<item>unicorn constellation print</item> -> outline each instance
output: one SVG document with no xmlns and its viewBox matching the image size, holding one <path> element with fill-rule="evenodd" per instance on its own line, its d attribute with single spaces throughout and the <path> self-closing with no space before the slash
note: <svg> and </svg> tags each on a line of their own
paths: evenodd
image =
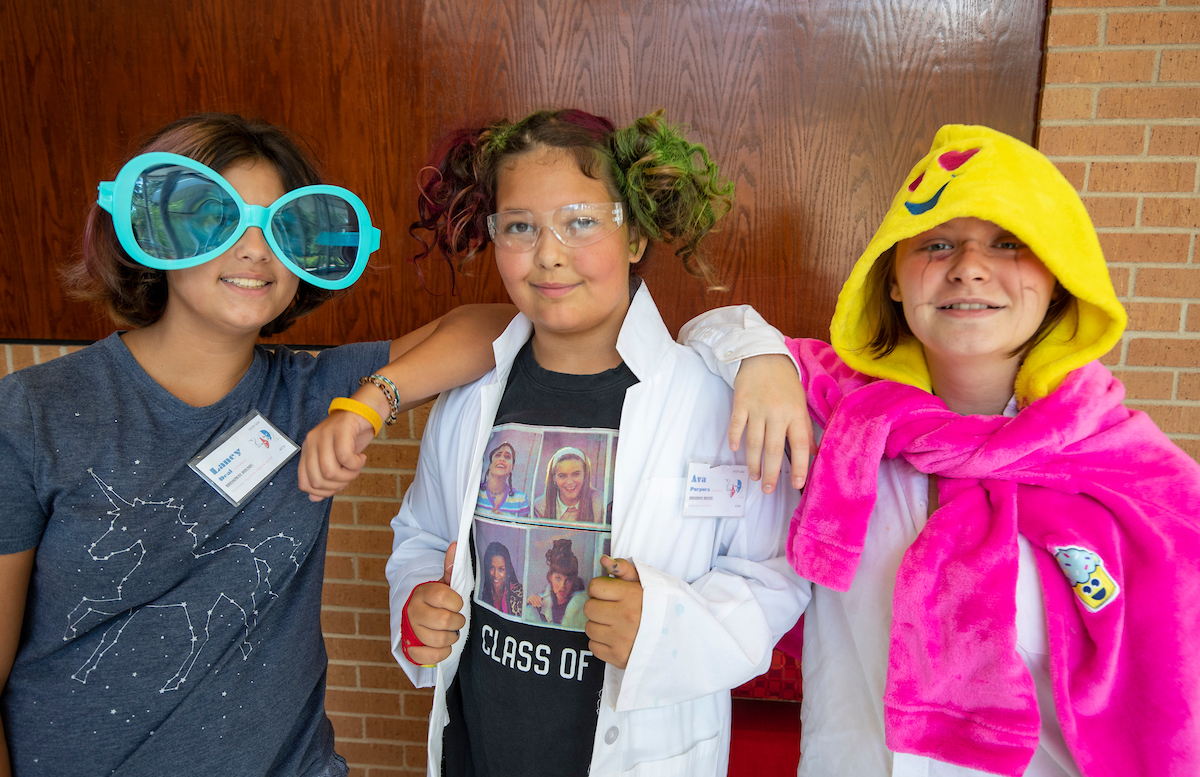
<svg viewBox="0 0 1200 777">
<path fill-rule="evenodd" d="M 277 596 L 272 587 L 272 574 L 300 566 L 297 554 L 303 543 L 281 532 L 254 543 L 232 542 L 200 551 L 201 537 L 195 532 L 199 522 L 190 522 L 184 518 L 184 506 L 171 498 L 161 501 L 123 498 L 89 468 L 89 473 L 111 505 L 106 529 L 86 550 L 94 562 L 117 566 L 109 589 L 98 596 L 84 596 L 68 616 L 63 641 L 69 641 L 111 620 L 94 651 L 71 677 L 84 685 L 103 659 L 127 635 L 143 635 L 161 622 L 184 623 L 188 653 L 176 671 L 159 689 L 160 693 L 175 691 L 185 682 L 207 644 L 220 613 L 231 613 L 241 635 L 237 645 L 245 661 L 253 649 L 248 635 L 256 623 L 261 605 Z M 151 561 L 178 556 L 180 542 L 185 543 L 192 558 L 218 557 L 229 560 L 237 573 L 220 575 L 217 594 L 205 594 L 202 602 L 156 600 L 152 604 L 143 601 L 155 595 L 143 565 L 149 566 Z M 168 621 L 138 616 L 148 610 L 173 611 L 183 617 Z"/>
</svg>

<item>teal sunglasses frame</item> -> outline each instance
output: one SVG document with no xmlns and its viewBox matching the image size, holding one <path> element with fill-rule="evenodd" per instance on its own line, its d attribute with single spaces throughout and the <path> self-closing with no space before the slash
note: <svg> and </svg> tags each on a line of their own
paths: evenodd
<svg viewBox="0 0 1200 777">
<path fill-rule="evenodd" d="M 124 165 L 114 181 L 99 182 L 97 204 L 111 215 L 118 240 L 129 256 L 140 264 L 158 270 L 186 269 L 210 261 L 230 249 L 251 226 L 259 228 L 272 252 L 284 267 L 303 281 L 323 289 L 335 290 L 349 287 L 361 276 L 366 267 L 370 254 L 379 249 L 381 232 L 371 224 L 368 211 L 361 199 L 347 189 L 330 185 L 311 185 L 291 190 L 267 207 L 247 204 L 223 176 L 203 164 L 184 156 L 166 152 L 151 152 L 136 156 Z M 176 260 L 156 258 L 141 248 L 133 232 L 131 214 L 134 186 L 138 178 L 148 170 L 164 166 L 178 166 L 201 173 L 226 192 L 237 205 L 239 216 L 238 226 L 224 242 L 215 248 L 195 256 Z M 269 226 L 280 209 L 297 199 L 310 195 L 332 195 L 345 200 L 355 212 L 359 225 L 357 252 L 354 263 L 346 275 L 336 280 L 326 280 L 296 265 L 276 240 Z"/>
</svg>

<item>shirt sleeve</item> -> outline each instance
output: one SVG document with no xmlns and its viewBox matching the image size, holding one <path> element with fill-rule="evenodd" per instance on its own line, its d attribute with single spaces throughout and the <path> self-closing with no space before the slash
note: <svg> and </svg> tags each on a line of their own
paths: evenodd
<svg viewBox="0 0 1200 777">
<path fill-rule="evenodd" d="M 698 316 L 681 327 L 677 342 L 691 348 L 699 354 L 711 372 L 721 377 L 732 387 L 742 361 L 753 356 L 774 354 L 785 355 L 795 363 L 795 359 L 786 346 L 784 336 L 749 305 L 716 308 Z"/>
<path fill-rule="evenodd" d="M 441 483 L 439 445 L 444 415 L 440 410 L 445 401 L 444 396 L 437 402 L 427 422 L 413 483 L 406 493 L 398 513 L 391 522 L 394 533 L 393 549 L 384 569 L 389 585 L 389 593 L 392 654 L 415 687 L 429 687 L 435 684 L 438 670 L 415 665 L 405 657 L 401 645 L 403 609 L 414 589 L 420 584 L 441 579 L 443 575 L 445 554 L 452 537 L 456 537 L 458 513 L 453 509 L 453 498 Z M 460 545 L 456 563 L 469 563 L 467 549 Z"/>
<path fill-rule="evenodd" d="M 48 519 L 38 494 L 35 477 L 35 454 L 38 442 L 31 405 L 25 386 L 16 374 L 0 380 L 0 482 L 3 486 L 0 490 L 0 554 L 16 553 L 35 547 L 39 544 Z"/>
<path fill-rule="evenodd" d="M 318 378 L 314 382 L 313 388 L 321 397 L 326 405 L 334 398 L 340 396 L 347 396 L 359 388 L 359 378 L 372 374 L 380 367 L 388 363 L 390 340 L 362 343 L 354 343 L 320 351 L 315 358 Z"/>
</svg>

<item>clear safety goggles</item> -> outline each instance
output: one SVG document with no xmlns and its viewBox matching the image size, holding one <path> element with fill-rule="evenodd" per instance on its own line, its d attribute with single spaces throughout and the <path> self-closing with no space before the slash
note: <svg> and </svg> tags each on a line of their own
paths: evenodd
<svg viewBox="0 0 1200 777">
<path fill-rule="evenodd" d="M 193 159 L 172 153 L 154 152 L 136 156 L 121 169 L 115 181 L 100 182 L 97 203 L 112 216 L 118 240 L 130 257 L 139 263 L 158 270 L 185 269 L 210 261 L 231 248 L 250 226 L 260 228 L 272 252 L 290 272 L 309 284 L 329 290 L 349 287 L 361 276 L 370 255 L 379 248 L 381 231 L 371 225 L 366 205 L 352 192 L 337 186 L 313 185 L 292 190 L 268 206 L 248 205 L 223 176 Z"/>
<path fill-rule="evenodd" d="M 582 203 L 565 205 L 547 213 L 535 214 L 526 210 L 509 210 L 489 215 L 487 221 L 490 237 L 499 248 L 516 252 L 526 252 L 533 249 L 543 228 L 549 229 L 563 245 L 573 248 L 581 248 L 598 242 L 618 229 L 624 222 L 622 203 L 609 202 L 605 203 Z"/>
</svg>

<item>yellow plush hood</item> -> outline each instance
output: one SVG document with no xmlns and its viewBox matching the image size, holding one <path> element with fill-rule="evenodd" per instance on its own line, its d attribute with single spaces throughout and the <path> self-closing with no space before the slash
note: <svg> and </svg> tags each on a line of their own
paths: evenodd
<svg viewBox="0 0 1200 777">
<path fill-rule="evenodd" d="M 1077 302 L 1076 313 L 1065 317 L 1026 357 L 1016 379 L 1014 390 L 1022 406 L 1054 392 L 1068 373 L 1108 352 L 1118 342 L 1128 317 L 1116 297 L 1094 228 L 1076 190 L 1040 152 L 1003 133 L 981 126 L 947 125 L 938 130 L 929 153 L 913 168 L 876 233 L 841 290 L 831 326 L 831 343 L 846 364 L 863 373 L 931 390 L 929 372 L 920 342 L 906 336 L 892 353 L 876 360 L 867 347 L 874 333 L 872 311 L 865 309 L 864 285 L 874 261 L 895 244 L 957 217 L 976 217 L 1000 225 L 1025 242 Z"/>
</svg>

